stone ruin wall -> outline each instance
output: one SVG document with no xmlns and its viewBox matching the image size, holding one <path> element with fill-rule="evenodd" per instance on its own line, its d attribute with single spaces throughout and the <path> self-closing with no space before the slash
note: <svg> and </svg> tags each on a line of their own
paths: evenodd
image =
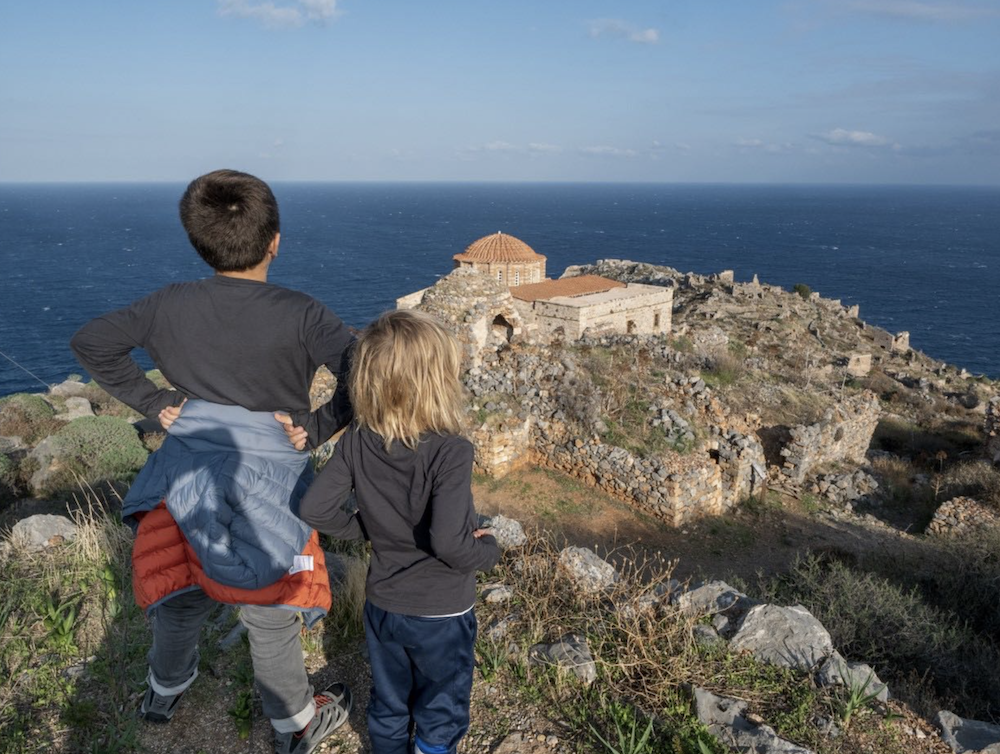
<svg viewBox="0 0 1000 754">
<path fill-rule="evenodd" d="M 877 397 L 867 390 L 860 395 L 849 398 L 827 411 L 822 420 L 812 425 L 799 425 L 790 429 L 791 441 L 780 451 L 784 459 L 782 474 L 797 483 L 803 482 L 810 471 L 824 464 L 845 460 L 863 464 L 881 414 L 881 407 Z"/>
<path fill-rule="evenodd" d="M 706 516 L 723 514 L 759 490 L 761 478 L 753 468 L 764 469 L 764 451 L 756 440 L 733 431 L 718 434 L 709 444 L 712 453 L 667 454 L 657 459 L 641 458 L 622 448 L 602 443 L 596 439 L 584 440 L 572 437 L 563 424 L 550 422 L 543 426 L 529 421 L 496 429 L 485 425 L 474 431 L 472 439 L 476 447 L 476 472 L 496 477 L 503 476 L 519 466 L 530 463 L 567 473 L 674 526 L 680 526 Z"/>
</svg>

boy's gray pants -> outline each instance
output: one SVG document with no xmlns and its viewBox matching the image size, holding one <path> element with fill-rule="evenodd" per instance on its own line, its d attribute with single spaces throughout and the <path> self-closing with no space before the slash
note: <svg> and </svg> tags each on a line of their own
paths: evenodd
<svg viewBox="0 0 1000 754">
<path fill-rule="evenodd" d="M 240 619 L 247 628 L 255 677 L 260 690 L 263 710 L 278 733 L 298 732 L 311 722 L 315 713 L 314 692 L 306 673 L 300 639 L 300 624 L 297 612 L 277 607 L 241 606 Z M 196 678 L 199 659 L 198 642 L 201 627 L 217 604 L 199 588 L 169 598 L 155 607 L 152 612 L 153 643 L 148 655 L 150 685 L 156 693 L 168 696 L 177 694 L 187 689 Z"/>
</svg>

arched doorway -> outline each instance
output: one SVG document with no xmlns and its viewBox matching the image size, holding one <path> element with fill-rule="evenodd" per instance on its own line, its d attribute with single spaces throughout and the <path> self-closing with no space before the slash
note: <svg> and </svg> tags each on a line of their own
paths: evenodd
<svg viewBox="0 0 1000 754">
<path fill-rule="evenodd" d="M 506 342 L 510 342 L 513 335 L 513 327 L 503 315 L 497 315 L 494 319 L 492 325 L 493 332 L 496 337 Z"/>
</svg>

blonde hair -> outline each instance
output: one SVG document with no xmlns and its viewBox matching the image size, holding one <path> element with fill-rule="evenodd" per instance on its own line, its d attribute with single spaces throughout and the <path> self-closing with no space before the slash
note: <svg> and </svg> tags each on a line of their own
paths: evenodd
<svg viewBox="0 0 1000 754">
<path fill-rule="evenodd" d="M 459 434 L 463 425 L 465 402 L 462 386 L 459 379 L 461 359 L 458 343 L 439 321 L 427 314 L 414 311 L 391 311 L 383 314 L 363 331 L 356 345 L 348 380 L 356 421 L 382 436 L 388 451 L 396 440 L 411 449 L 415 448 L 422 433 Z"/>
</svg>

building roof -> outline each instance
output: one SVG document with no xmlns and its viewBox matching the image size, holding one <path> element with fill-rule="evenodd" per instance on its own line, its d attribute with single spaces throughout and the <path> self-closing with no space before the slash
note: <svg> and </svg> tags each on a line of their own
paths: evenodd
<svg viewBox="0 0 1000 754">
<path fill-rule="evenodd" d="M 510 288 L 511 295 L 520 300 L 529 301 L 544 300 L 559 297 L 571 297 L 607 291 L 616 288 L 626 288 L 624 283 L 595 275 L 584 275 L 553 280 L 547 280 L 539 283 L 523 285 Z"/>
<path fill-rule="evenodd" d="M 459 261 L 488 263 L 493 262 L 540 262 L 546 258 L 536 253 L 532 248 L 518 238 L 499 232 L 482 237 L 468 246 L 464 253 L 458 254 L 452 258 Z"/>
</svg>

